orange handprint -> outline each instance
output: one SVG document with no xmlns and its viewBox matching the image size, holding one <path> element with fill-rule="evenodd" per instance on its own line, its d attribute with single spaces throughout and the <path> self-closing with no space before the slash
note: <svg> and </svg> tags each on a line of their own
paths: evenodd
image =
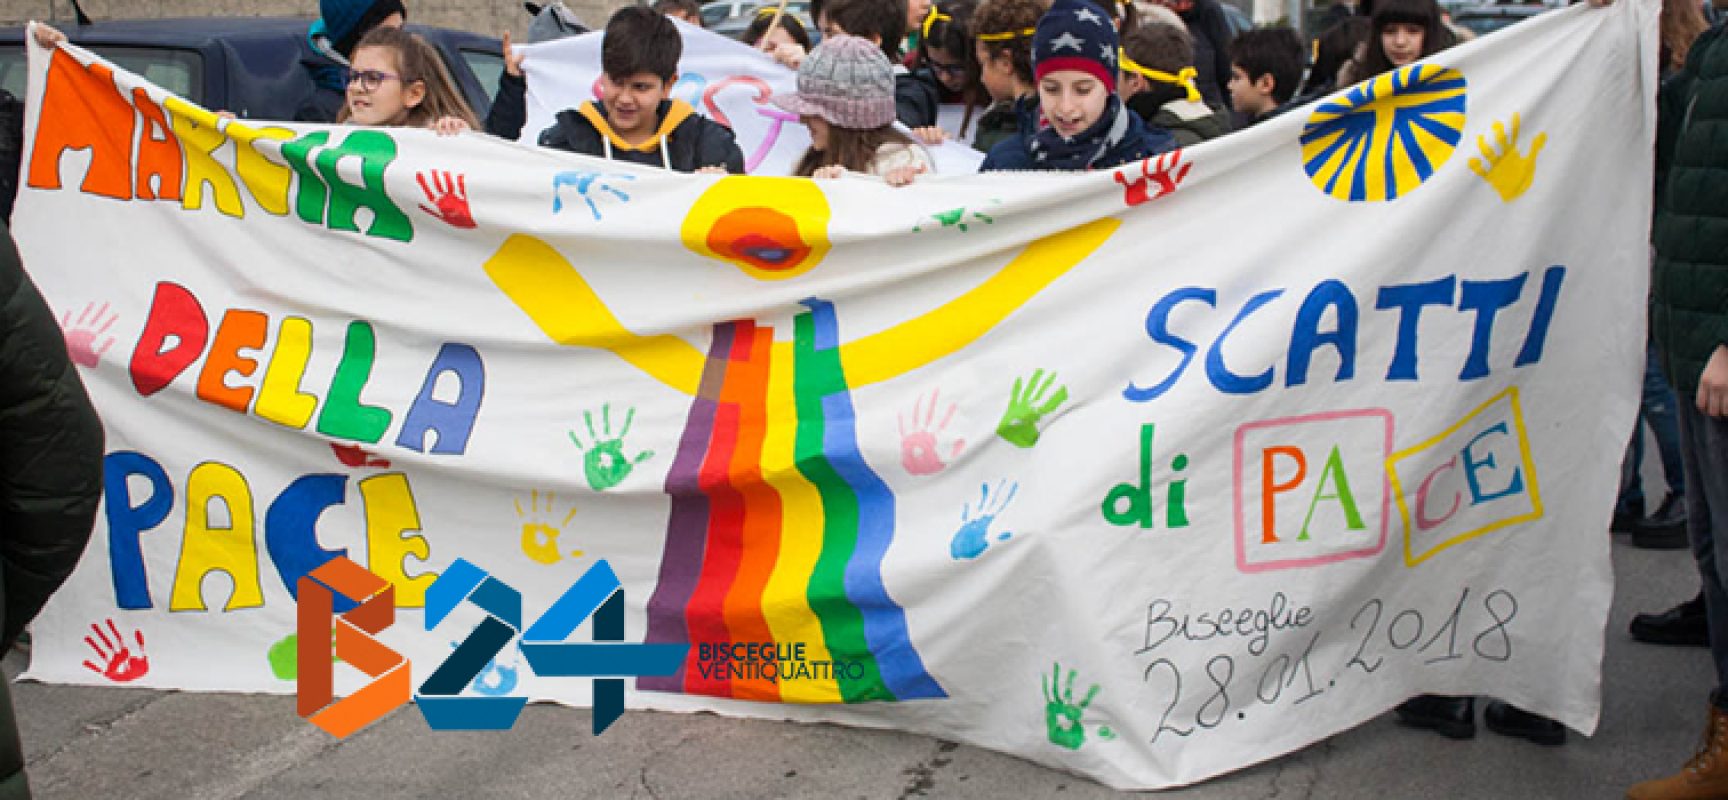
<svg viewBox="0 0 1728 800">
<path fill-rule="evenodd" d="M 133 636 L 137 646 L 136 654 L 131 650 L 131 646 L 119 632 L 113 620 L 105 621 L 112 638 L 96 623 L 89 625 L 92 631 L 101 641 L 100 645 L 88 635 L 83 639 L 96 654 L 96 662 L 84 659 L 83 666 L 115 682 L 129 682 L 144 676 L 149 671 L 149 661 L 144 652 L 144 640 L 141 630 L 135 630 Z"/>
</svg>

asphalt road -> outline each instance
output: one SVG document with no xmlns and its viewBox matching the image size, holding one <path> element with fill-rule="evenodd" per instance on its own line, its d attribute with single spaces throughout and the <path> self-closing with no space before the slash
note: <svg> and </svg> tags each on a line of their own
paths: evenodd
<svg viewBox="0 0 1728 800">
<path fill-rule="evenodd" d="M 590 737 L 587 710 L 531 705 L 512 733 L 429 733 L 416 711 L 406 707 L 348 739 L 337 741 L 295 716 L 292 697 L 189 693 L 17 683 L 13 689 L 31 780 L 38 797 L 101 800 L 112 798 L 513 797 L 704 798 L 1108 797 L 1119 794 L 1089 780 L 988 751 L 912 734 L 641 711 L 629 712 L 602 737 Z M 1712 670 L 1706 650 L 1638 645 L 1625 632 L 1632 613 L 1669 606 L 1696 591 L 1697 578 L 1686 551 L 1654 552 L 1633 549 L 1619 536 L 1613 549 L 1617 582 L 1604 668 L 1605 706 L 1598 734 L 1551 749 L 1481 731 L 1474 741 L 1457 742 L 1398 726 L 1389 715 L 1279 759 L 1169 794 L 1177 798 L 1614 798 L 1633 782 L 1675 770 L 1693 752 L 1702 729 Z M 20 672 L 25 660 L 15 651 L 3 660 L 8 678 Z"/>
</svg>

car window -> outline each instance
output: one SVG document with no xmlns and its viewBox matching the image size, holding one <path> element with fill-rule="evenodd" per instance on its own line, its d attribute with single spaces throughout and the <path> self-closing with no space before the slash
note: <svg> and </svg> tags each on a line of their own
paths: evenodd
<svg viewBox="0 0 1728 800">
<path fill-rule="evenodd" d="M 501 54 L 491 52 L 461 49 L 461 56 L 491 100 L 495 98 L 501 76 L 505 69 L 505 63 Z"/>
<path fill-rule="evenodd" d="M 22 45 L 0 47 L 0 88 L 22 101 L 27 87 L 27 73 L 25 49 Z"/>
<path fill-rule="evenodd" d="M 1510 16 L 1469 16 L 1455 19 L 1455 23 L 1472 31 L 1479 36 L 1488 34 L 1509 26 L 1521 19 L 1520 17 Z"/>
<path fill-rule="evenodd" d="M 732 9 L 732 4 L 727 2 L 711 3 L 701 7 L 701 18 L 705 27 L 714 25 L 728 18 Z"/>
<path fill-rule="evenodd" d="M 125 69 L 135 73 L 173 93 L 196 103 L 202 103 L 203 75 L 202 56 L 193 51 L 157 48 L 114 46 L 91 46 L 92 50 Z M 27 89 L 27 71 L 25 50 L 21 45 L 0 47 L 0 88 L 22 99 Z"/>
</svg>

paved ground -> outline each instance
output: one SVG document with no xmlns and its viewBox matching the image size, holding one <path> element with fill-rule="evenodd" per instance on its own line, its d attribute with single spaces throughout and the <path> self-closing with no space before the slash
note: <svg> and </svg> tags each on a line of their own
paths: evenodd
<svg viewBox="0 0 1728 800">
<path fill-rule="evenodd" d="M 721 798 L 1106 797 L 1117 793 L 1085 779 L 988 751 L 910 734 L 631 711 L 601 738 L 589 737 L 586 710 L 533 705 L 512 733 L 429 734 L 417 713 L 407 707 L 347 740 L 336 741 L 295 716 L 292 697 L 203 694 L 22 684 L 13 687 L 32 781 L 39 797 L 105 800 L 110 798 L 497 797 Z M 1673 770 L 1692 752 L 1701 731 L 1711 671 L 1706 651 L 1637 645 L 1624 633 L 1631 614 L 1670 605 L 1696 591 L 1697 580 L 1686 553 L 1630 549 L 1619 536 L 1613 552 L 1618 580 L 1605 664 L 1605 707 L 1598 735 L 1548 749 L 1482 732 L 1475 741 L 1455 742 L 1399 727 L 1388 716 L 1275 761 L 1171 794 L 1178 798 L 1613 798 L 1632 782 Z M 8 678 L 17 674 L 24 661 L 16 652 L 3 661 Z"/>
</svg>

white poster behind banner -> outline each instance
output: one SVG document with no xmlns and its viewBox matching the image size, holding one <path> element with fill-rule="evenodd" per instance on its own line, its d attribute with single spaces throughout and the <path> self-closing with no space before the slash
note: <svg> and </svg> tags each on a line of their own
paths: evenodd
<svg viewBox="0 0 1728 800">
<path fill-rule="evenodd" d="M 797 160 L 809 146 L 808 131 L 796 117 L 769 102 L 774 95 L 796 92 L 795 72 L 756 50 L 732 39 L 674 20 L 683 36 L 683 52 L 671 97 L 688 103 L 699 112 L 732 128 L 745 159 L 749 175 L 779 176 L 790 175 Z M 533 143 L 540 132 L 553 125 L 557 112 L 599 99 L 601 30 L 587 34 L 522 47 L 527 85 L 527 121 L 520 141 Z M 949 142 L 930 148 L 939 174 L 957 175 L 975 173 L 984 156 L 963 143 Z"/>
<path fill-rule="evenodd" d="M 427 697 L 592 701 L 591 681 L 536 673 L 512 644 L 584 573 L 604 559 L 623 583 L 626 640 L 690 647 L 674 675 L 628 681 L 628 706 L 897 728 L 993 748 L 1125 788 L 1185 784 L 1282 754 L 1363 722 L 1415 693 L 1488 694 L 1593 731 L 1610 585 L 1606 525 L 1637 397 L 1643 347 L 1653 116 L 1655 0 L 1555 11 L 1228 138 L 1105 173 L 940 177 L 897 190 L 876 181 L 676 175 L 466 134 L 222 121 L 74 48 L 32 52 L 25 179 L 13 229 L 108 428 L 106 502 L 86 558 L 36 624 L 30 677 L 67 683 L 283 693 L 305 688 L 295 622 L 300 579 L 343 555 L 394 586 L 395 621 L 375 636 L 389 651 L 332 666 L 338 696 L 383 685 L 381 661 Z M 462 560 L 521 594 L 522 616 L 449 695 L 424 684 L 487 617 L 480 596 L 439 617 Z"/>
</svg>

